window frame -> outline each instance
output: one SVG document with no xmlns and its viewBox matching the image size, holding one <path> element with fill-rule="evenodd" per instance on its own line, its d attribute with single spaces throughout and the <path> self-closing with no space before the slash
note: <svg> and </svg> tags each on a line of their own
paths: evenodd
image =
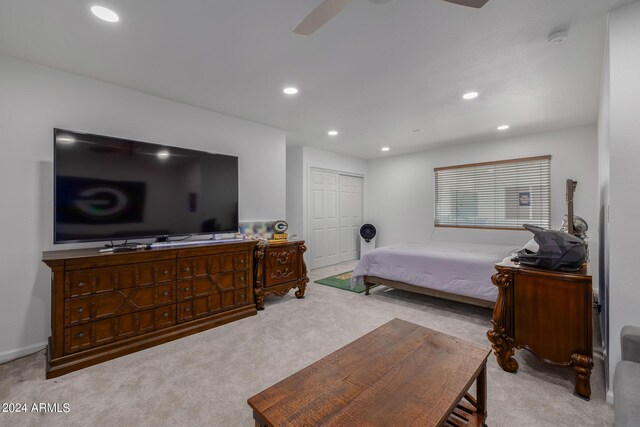
<svg viewBox="0 0 640 427">
<path fill-rule="evenodd" d="M 443 224 L 437 223 L 438 189 L 438 172 L 441 171 L 479 167 L 523 162 L 547 160 L 549 163 L 549 196 L 548 211 L 549 225 L 551 222 L 551 208 L 552 200 L 551 187 L 552 183 L 551 176 L 551 155 L 536 156 L 502 160 L 474 163 L 449 166 L 439 167 L 434 168 L 434 228 L 478 229 L 491 230 L 522 231 L 528 231 L 522 226 L 515 227 L 507 226 L 493 226 L 471 225 Z"/>
</svg>

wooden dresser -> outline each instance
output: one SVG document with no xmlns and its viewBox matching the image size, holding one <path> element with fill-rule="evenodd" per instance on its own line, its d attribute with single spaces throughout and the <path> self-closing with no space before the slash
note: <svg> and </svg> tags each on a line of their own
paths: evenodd
<svg viewBox="0 0 640 427">
<path fill-rule="evenodd" d="M 497 272 L 492 278 L 493 283 L 499 288 L 499 293 L 492 319 L 493 328 L 486 334 L 491 343 L 500 366 L 506 371 L 515 373 L 519 366 L 513 356 L 516 348 L 528 350 L 546 363 L 557 366 L 573 367 L 575 371 L 575 391 L 580 397 L 589 398 L 591 393 L 590 376 L 593 365 L 593 344 L 592 307 L 593 293 L 591 276 L 585 271 L 568 273 L 530 268 L 508 261 L 496 265 Z"/>
<path fill-rule="evenodd" d="M 294 295 L 298 298 L 303 298 L 308 281 L 306 265 L 303 256 L 306 250 L 303 240 L 298 240 L 275 244 L 259 243 L 255 251 L 255 282 L 254 287 L 256 306 L 258 310 L 264 309 L 264 302 L 265 296 L 270 295 L 284 296 L 293 288 L 298 288 Z"/>
<path fill-rule="evenodd" d="M 97 249 L 52 251 L 43 253 L 43 260 L 52 270 L 51 334 L 47 355 L 47 378 L 54 377 L 248 316 L 256 314 L 252 290 L 254 241 L 173 247 L 121 253 L 99 254 Z"/>
</svg>

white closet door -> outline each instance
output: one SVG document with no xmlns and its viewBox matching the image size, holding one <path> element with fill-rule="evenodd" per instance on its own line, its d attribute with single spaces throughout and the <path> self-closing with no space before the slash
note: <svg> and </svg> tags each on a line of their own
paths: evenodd
<svg viewBox="0 0 640 427">
<path fill-rule="evenodd" d="M 317 268 L 339 263 L 339 199 L 338 195 L 339 185 L 339 174 L 310 169 L 310 175 L 309 216 L 310 220 L 309 227 L 309 239 L 311 268 Z"/>
<path fill-rule="evenodd" d="M 362 187 L 363 179 L 359 177 L 340 175 L 339 179 L 340 199 L 339 207 L 340 217 L 340 251 L 339 258 L 340 262 L 355 260 L 359 259 L 359 229 L 362 224 Z"/>
</svg>

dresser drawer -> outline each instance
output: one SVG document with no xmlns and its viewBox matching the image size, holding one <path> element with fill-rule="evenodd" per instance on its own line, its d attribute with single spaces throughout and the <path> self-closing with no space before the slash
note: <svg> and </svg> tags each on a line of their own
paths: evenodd
<svg viewBox="0 0 640 427">
<path fill-rule="evenodd" d="M 97 293 L 106 292 L 166 282 L 172 282 L 175 278 L 175 263 L 170 261 L 155 262 L 125 265 L 121 266 L 91 269 L 75 270 L 67 272 L 65 276 L 65 298 L 70 298 Z"/>
<path fill-rule="evenodd" d="M 82 323 L 93 319 L 92 312 L 92 297 L 82 297 L 81 298 L 77 298 L 65 302 L 65 325 L 67 326 Z"/>
<path fill-rule="evenodd" d="M 191 278 L 243 270 L 248 269 L 249 253 L 245 252 L 232 252 L 234 253 L 187 258 L 178 260 L 178 270 L 177 275 L 178 279 L 191 279 Z"/>
<path fill-rule="evenodd" d="M 65 282 L 65 296 L 66 298 L 78 296 L 89 295 L 93 292 L 92 277 L 92 270 L 79 270 L 66 273 Z"/>
<path fill-rule="evenodd" d="M 187 279 L 182 279 L 177 282 L 177 301 L 183 301 L 228 291 L 245 288 L 249 286 L 249 279 L 248 272 L 244 270 L 239 271 L 223 272 L 220 273 L 200 275 Z"/>
<path fill-rule="evenodd" d="M 253 304 L 252 289 L 250 286 L 243 289 L 224 291 L 203 296 L 195 297 L 189 300 L 177 303 L 177 322 L 182 323 L 204 317 L 238 307 Z"/>
<path fill-rule="evenodd" d="M 235 293 L 235 305 L 242 305 L 248 303 L 253 303 L 253 301 L 251 297 L 252 292 L 252 288 L 244 288 L 246 289 L 236 290 Z"/>
<path fill-rule="evenodd" d="M 297 247 L 290 247 L 286 248 L 270 248 L 266 251 L 265 260 L 266 267 L 265 272 L 265 282 L 266 286 L 270 286 L 283 283 L 294 280 L 297 280 L 300 275 L 299 268 L 299 252 Z"/>
<path fill-rule="evenodd" d="M 93 324 L 81 325 L 65 329 L 65 354 L 87 349 L 92 347 L 92 334 Z"/>
<path fill-rule="evenodd" d="M 194 286 L 193 281 L 179 281 L 177 287 L 178 301 L 183 301 L 194 298 L 193 297 L 194 292 L 193 288 Z"/>
<path fill-rule="evenodd" d="M 103 345 L 171 326 L 175 324 L 175 305 L 169 305 L 133 313 L 66 328 L 64 340 L 65 353 L 69 354 Z"/>
<path fill-rule="evenodd" d="M 234 270 L 244 270 L 247 268 L 248 260 L 248 254 L 243 252 L 239 253 L 233 254 L 233 266 Z"/>
<path fill-rule="evenodd" d="M 193 300 L 189 301 L 181 302 L 177 304 L 177 315 L 176 315 L 178 323 L 182 323 L 188 321 L 193 320 L 194 316 L 193 309 Z"/>
<path fill-rule="evenodd" d="M 87 296 L 70 298 L 65 301 L 65 326 L 75 325 L 88 321 L 94 321 L 149 309 L 175 302 L 175 283 L 162 283 L 154 285 L 131 288 Z"/>
</svg>

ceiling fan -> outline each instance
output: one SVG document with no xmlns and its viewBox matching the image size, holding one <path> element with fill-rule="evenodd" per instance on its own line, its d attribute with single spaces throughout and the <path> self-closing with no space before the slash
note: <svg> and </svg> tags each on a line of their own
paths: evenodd
<svg viewBox="0 0 640 427">
<path fill-rule="evenodd" d="M 307 15 L 299 25 L 293 29 L 293 32 L 300 35 L 309 35 L 313 33 L 329 21 L 348 5 L 351 0 L 324 0 L 308 15 Z M 448 2 L 468 7 L 479 8 L 483 7 L 489 0 L 443 0 Z M 378 0 L 377 3 L 385 3 Z"/>
</svg>

